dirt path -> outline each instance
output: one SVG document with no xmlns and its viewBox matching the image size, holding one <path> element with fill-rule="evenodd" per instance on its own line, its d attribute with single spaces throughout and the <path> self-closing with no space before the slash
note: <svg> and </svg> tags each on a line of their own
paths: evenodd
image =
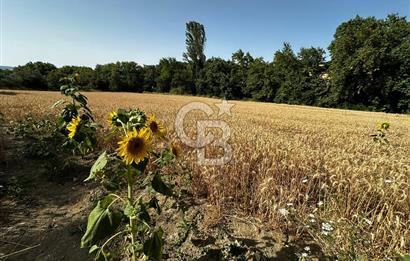
<svg viewBox="0 0 410 261">
<path fill-rule="evenodd" d="M 89 206 L 87 188 L 83 183 L 81 177 L 85 173 L 72 173 L 79 178 L 67 178 L 62 182 L 50 181 L 47 166 L 42 161 L 31 160 L 24 156 L 25 146 L 30 146 L 29 141 L 22 139 L 17 139 L 10 135 L 6 135 L 4 126 L 1 131 L 2 137 L 0 148 L 0 189 L 1 194 L 0 201 L 0 257 L 10 255 L 10 256 L 1 260 L 89 260 L 87 250 L 78 248 L 85 220 L 82 212 Z M 15 252 L 23 250 L 20 254 Z M 24 251 L 29 247 L 33 248 Z"/>
</svg>

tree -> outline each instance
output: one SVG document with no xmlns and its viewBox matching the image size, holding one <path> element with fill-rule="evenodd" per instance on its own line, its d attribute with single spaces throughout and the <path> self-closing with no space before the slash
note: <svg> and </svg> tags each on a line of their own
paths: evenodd
<svg viewBox="0 0 410 261">
<path fill-rule="evenodd" d="M 170 92 L 176 94 L 192 94 L 194 93 L 193 89 L 195 88 L 193 78 L 191 65 L 187 63 L 178 61 L 177 61 L 173 64 L 172 73 L 171 88 Z"/>
<path fill-rule="evenodd" d="M 405 17 L 400 17 L 396 15 L 389 15 L 385 22 L 385 26 L 386 38 L 391 49 L 390 50 L 388 58 L 383 67 L 385 72 L 386 87 L 382 93 L 382 109 L 380 110 L 386 111 L 403 113 L 404 112 L 410 113 L 410 32 L 410 24 Z"/>
<path fill-rule="evenodd" d="M 47 82 L 49 90 L 59 90 L 61 85 L 60 79 L 64 77 L 78 73 L 79 74 L 78 81 L 78 85 L 85 89 L 90 89 L 94 87 L 94 70 L 88 67 L 70 66 L 64 66 L 51 71 L 47 76 Z"/>
<path fill-rule="evenodd" d="M 273 102 L 276 96 L 278 90 L 280 86 L 280 82 L 277 77 L 276 75 L 275 68 L 273 62 L 271 63 L 266 63 L 263 77 L 264 79 L 264 83 L 262 88 L 259 92 L 256 98 L 257 99 L 261 101 L 269 102 Z"/>
<path fill-rule="evenodd" d="M 201 72 L 200 76 L 197 81 L 197 93 L 201 95 L 214 96 L 230 99 L 234 98 L 235 88 L 231 81 L 231 76 L 233 65 L 233 63 L 229 61 L 226 61 L 220 58 L 212 58 L 206 61 L 204 68 Z"/>
<path fill-rule="evenodd" d="M 143 78 L 144 76 L 143 83 L 143 90 L 146 91 L 151 92 L 155 90 L 156 88 L 156 78 L 158 77 L 157 66 L 153 65 L 144 65 L 143 68 Z"/>
<path fill-rule="evenodd" d="M 159 63 L 157 70 L 158 71 L 158 75 L 156 79 L 156 87 L 155 91 L 162 92 L 169 92 L 171 88 L 170 89 L 172 79 L 173 71 L 174 64 L 177 62 L 175 58 L 162 58 Z"/>
<path fill-rule="evenodd" d="M 410 39 L 407 40 L 392 50 L 391 57 L 392 64 L 391 69 L 394 70 L 394 74 L 387 79 L 387 88 L 388 92 L 386 94 L 387 98 L 386 99 L 387 101 L 385 105 L 386 110 L 394 112 L 405 112 L 410 113 L 410 70 L 409 72 L 410 64 Z"/>
<path fill-rule="evenodd" d="M 190 63 L 192 67 L 192 71 L 193 79 L 196 80 L 198 76 L 200 71 L 203 67 L 206 60 L 206 56 L 204 55 L 204 51 L 206 39 L 204 26 L 200 23 L 193 21 L 189 21 L 191 22 L 186 23 L 186 47 L 187 51 L 183 55 L 184 59 L 189 63 Z M 192 92 L 196 91 L 193 88 Z"/>
<path fill-rule="evenodd" d="M 143 71 L 141 66 L 134 62 L 118 62 L 112 66 L 111 70 L 111 74 L 109 87 L 111 90 L 126 91 L 142 92 L 143 88 Z"/>
<path fill-rule="evenodd" d="M 267 65 L 263 58 L 257 58 L 249 64 L 249 69 L 247 75 L 246 85 L 244 89 L 244 95 L 247 97 L 254 98 L 252 99 L 258 100 L 262 99 L 263 94 L 262 91 L 263 87 L 264 89 L 265 81 L 265 70 Z"/>
<path fill-rule="evenodd" d="M 297 96 L 299 97 L 298 103 L 302 104 L 311 105 L 325 105 L 328 92 L 328 85 L 327 80 L 324 76 L 327 68 L 325 60 L 325 53 L 324 49 L 311 47 L 312 48 L 302 48 L 298 54 L 298 59 L 300 63 L 300 70 L 299 74 L 301 75 L 301 83 L 297 85 L 301 87 Z"/>
<path fill-rule="evenodd" d="M 118 62 L 102 65 L 97 65 L 95 69 L 95 85 L 97 89 L 113 91 L 124 91 L 143 92 L 143 79 L 144 81 L 143 68 L 135 62 Z"/>
<path fill-rule="evenodd" d="M 4 69 L 0 69 L 0 87 L 5 88 L 12 88 L 19 87 L 18 85 L 17 87 L 17 82 L 11 77 L 13 72 L 12 70 Z"/>
<path fill-rule="evenodd" d="M 76 72 L 79 76 L 78 79 L 78 83 L 82 89 L 91 89 L 95 88 L 94 86 L 94 82 L 95 74 L 93 69 L 89 67 L 84 66 L 80 66 L 75 68 L 75 74 Z"/>
<path fill-rule="evenodd" d="M 232 77 L 231 81 L 234 85 L 236 87 L 235 92 L 233 95 L 236 98 L 240 99 L 244 97 L 244 96 L 250 98 L 249 93 L 247 93 L 246 88 L 248 73 L 249 66 L 254 60 L 252 56 L 247 51 L 246 55 L 240 48 L 239 50 L 232 54 L 232 58 L 231 59 L 233 63 L 233 66 Z"/>
<path fill-rule="evenodd" d="M 338 106 L 342 105 L 347 106 L 357 105 L 375 110 L 381 110 L 397 112 L 405 110 L 408 105 L 408 83 L 405 83 L 408 78 L 408 71 L 399 69 L 405 67 L 408 50 L 405 50 L 406 44 L 410 36 L 410 23 L 404 18 L 393 14 L 383 20 L 372 17 L 364 18 L 358 16 L 353 19 L 341 24 L 336 30 L 333 41 L 329 47 L 332 57 L 330 69 L 332 80 L 331 96 L 333 105 Z"/>
<path fill-rule="evenodd" d="M 17 86 L 33 89 L 38 89 L 47 90 L 48 86 L 47 85 L 47 75 L 52 71 L 56 69 L 54 65 L 50 63 L 38 62 L 30 62 L 22 66 L 18 66 L 15 68 L 10 76 L 16 83 Z"/>
<path fill-rule="evenodd" d="M 301 88 L 300 83 L 301 83 L 300 66 L 299 60 L 298 60 L 289 43 L 284 43 L 283 49 L 275 53 L 273 63 L 273 68 L 275 76 L 279 85 L 279 87 L 274 102 L 285 103 L 297 104 L 300 99 L 301 92 Z"/>
<path fill-rule="evenodd" d="M 95 70 L 95 75 L 94 82 L 95 88 L 96 88 L 103 91 L 107 91 L 111 90 L 112 92 L 112 88 L 110 88 L 110 84 L 112 71 L 115 64 L 111 63 L 107 64 L 101 65 L 96 65 Z"/>
</svg>

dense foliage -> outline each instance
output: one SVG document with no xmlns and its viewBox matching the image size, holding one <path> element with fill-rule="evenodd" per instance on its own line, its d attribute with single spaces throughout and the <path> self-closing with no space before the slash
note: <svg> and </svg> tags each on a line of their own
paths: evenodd
<svg viewBox="0 0 410 261">
<path fill-rule="evenodd" d="M 93 89 L 105 91 L 164 92 L 222 97 L 229 99 L 250 99 L 269 102 L 351 108 L 392 112 L 410 113 L 410 24 L 405 17 L 391 15 L 384 19 L 357 17 L 341 24 L 337 29 L 329 48 L 331 59 L 325 60 L 325 50 L 313 47 L 300 49 L 298 53 L 294 52 L 289 43 L 284 43 L 283 48 L 275 53 L 272 63 L 239 50 L 228 60 L 213 57 L 207 60 L 204 53 L 206 39 L 204 26 L 196 22 L 187 22 L 186 27 L 186 37 L 187 50 L 184 54 L 184 61 L 179 61 L 174 58 L 162 58 L 157 65 L 140 65 L 134 62 L 121 62 L 99 65 L 94 68 L 71 66 L 56 68 L 53 64 L 38 62 L 19 66 L 12 70 L 0 70 L 0 87 L 9 88 L 23 88 L 47 90 L 56 90 L 62 77 L 76 73 L 80 75 L 80 85 L 82 89 Z"/>
<path fill-rule="evenodd" d="M 391 15 L 386 20 L 378 20 L 372 17 L 366 19 L 359 17 L 340 25 L 336 30 L 335 37 L 329 48 L 332 55 L 332 62 L 330 70 L 332 77 L 332 103 L 337 104 L 355 104 L 386 111 L 408 111 L 410 95 L 409 61 L 410 53 L 410 23 L 405 18 Z"/>
</svg>

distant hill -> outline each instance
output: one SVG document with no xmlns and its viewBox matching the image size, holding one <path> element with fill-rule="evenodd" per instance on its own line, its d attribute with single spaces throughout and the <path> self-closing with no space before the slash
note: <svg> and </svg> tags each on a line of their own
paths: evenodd
<svg viewBox="0 0 410 261">
<path fill-rule="evenodd" d="M 10 70 L 14 69 L 14 67 L 8 66 L 0 66 L 0 70 Z"/>
</svg>

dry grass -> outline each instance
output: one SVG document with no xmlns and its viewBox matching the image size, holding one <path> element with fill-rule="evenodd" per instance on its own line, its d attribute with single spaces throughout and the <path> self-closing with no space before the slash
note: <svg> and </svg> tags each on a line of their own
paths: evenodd
<svg viewBox="0 0 410 261">
<path fill-rule="evenodd" d="M 347 258 L 354 258 L 355 253 L 375 260 L 393 256 L 395 252 L 410 252 L 410 116 L 378 113 L 248 102 L 234 102 L 233 117 L 223 116 L 230 126 L 232 134 L 230 142 L 234 152 L 233 161 L 221 167 L 205 167 L 196 165 L 196 152 L 185 147 L 185 155 L 194 172 L 195 180 L 194 185 L 198 194 L 206 194 L 210 203 L 216 205 L 215 209 L 255 216 L 265 221 L 268 227 L 284 229 L 297 236 L 310 234 L 328 254 L 345 254 Z M 89 97 L 91 107 L 100 121 L 104 122 L 108 112 L 119 107 L 138 107 L 157 114 L 172 131 L 177 110 L 183 105 L 192 101 L 200 101 L 213 105 L 217 100 L 204 98 L 167 95 L 93 92 L 85 94 Z M 9 119 L 21 118 L 28 114 L 41 115 L 51 112 L 50 105 L 60 97 L 59 93 L 18 91 L 15 95 L 0 95 L 0 110 Z M 377 146 L 368 135 L 375 133 L 376 124 L 385 121 L 392 123 L 388 135 L 390 146 Z M 189 124 L 197 117 L 205 118 L 205 114 L 190 114 Z M 328 234 L 322 228 L 328 224 L 333 228 Z M 280 214 L 283 209 L 290 211 L 288 216 Z M 188 127 L 193 136 L 194 127 Z M 218 150 L 210 150 L 210 154 L 215 154 Z"/>
</svg>

